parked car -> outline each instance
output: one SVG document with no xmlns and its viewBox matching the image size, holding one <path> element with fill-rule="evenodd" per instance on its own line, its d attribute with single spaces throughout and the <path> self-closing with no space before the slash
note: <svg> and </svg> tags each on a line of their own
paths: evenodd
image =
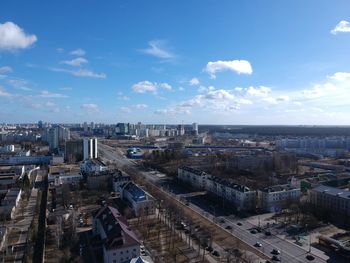
<svg viewBox="0 0 350 263">
<path fill-rule="evenodd" d="M 219 252 L 216 250 L 215 249 L 212 253 L 213 256 L 218 257 L 220 256 Z"/>
<path fill-rule="evenodd" d="M 256 247 L 262 247 L 262 243 L 258 242 L 257 242 L 253 245 Z"/>
<path fill-rule="evenodd" d="M 282 260 L 277 256 L 275 254 L 271 259 L 274 261 L 279 262 Z"/>
<path fill-rule="evenodd" d="M 281 253 L 280 250 L 276 249 L 274 249 L 270 252 L 275 255 L 279 255 Z"/>
</svg>

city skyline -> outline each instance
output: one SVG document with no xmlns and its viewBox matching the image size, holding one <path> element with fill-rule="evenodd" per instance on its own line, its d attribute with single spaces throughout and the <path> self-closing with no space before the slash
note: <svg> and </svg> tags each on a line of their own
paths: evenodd
<svg viewBox="0 0 350 263">
<path fill-rule="evenodd" d="M 285 3 L 274 1 L 259 3 L 255 1 L 222 1 L 220 5 L 213 1 L 178 1 L 174 2 L 154 1 L 141 2 L 131 1 L 108 2 L 101 6 L 93 1 L 58 2 L 50 3 L 12 1 L 0 4 L 0 8 L 3 12 L 0 20 L 0 118 L 2 122 L 50 122 L 73 123 L 94 122 L 115 123 L 119 122 L 168 123 L 236 124 L 267 125 L 348 125 L 347 116 L 350 112 L 347 102 L 350 92 L 350 66 L 346 58 L 350 48 L 350 16 L 346 13 L 350 6 L 347 1 L 322 2 L 318 1 L 296 1 Z"/>
</svg>

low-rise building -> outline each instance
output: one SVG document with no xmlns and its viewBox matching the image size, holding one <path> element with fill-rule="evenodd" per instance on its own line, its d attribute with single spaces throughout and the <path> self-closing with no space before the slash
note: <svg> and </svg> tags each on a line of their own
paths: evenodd
<svg viewBox="0 0 350 263">
<path fill-rule="evenodd" d="M 103 256 L 103 263 L 125 263 L 130 262 L 131 259 L 140 256 L 140 242 L 128 225 L 125 218 L 119 213 L 117 209 L 109 206 L 105 206 L 99 210 L 94 218 L 93 223 L 93 233 L 95 237 L 99 239 L 99 244 L 102 244 Z"/>
<path fill-rule="evenodd" d="M 196 189 L 203 190 L 207 189 L 207 185 L 206 180 L 209 175 L 206 173 L 188 166 L 182 166 L 178 168 L 178 178 L 182 181 L 187 183 L 192 187 Z"/>
<path fill-rule="evenodd" d="M 214 195 L 221 197 L 235 205 L 235 209 L 240 210 L 251 210 L 255 209 L 256 203 L 256 191 L 244 186 L 233 183 L 227 180 L 210 175 L 202 171 L 186 166 L 182 166 L 178 168 L 178 178 L 182 181 L 188 184 L 192 187 L 199 190 L 205 190 Z"/>
<path fill-rule="evenodd" d="M 121 186 L 126 184 L 127 183 L 131 181 L 130 176 L 127 175 L 123 173 L 119 170 L 115 172 L 113 176 L 113 189 L 115 192 L 119 192 L 122 188 Z"/>
<path fill-rule="evenodd" d="M 83 161 L 80 166 L 80 171 L 81 169 L 82 174 L 90 174 L 102 172 L 109 170 L 105 163 L 98 159 L 87 159 Z"/>
<path fill-rule="evenodd" d="M 213 194 L 223 198 L 229 202 L 234 204 L 237 210 L 254 210 L 256 206 L 256 191 L 244 186 L 229 182 L 230 181 L 213 176 L 208 176 L 206 180 L 206 187 L 207 191 Z"/>
<path fill-rule="evenodd" d="M 8 190 L 5 196 L 1 201 L 0 212 L 0 214 L 2 218 L 6 218 L 13 219 L 14 217 L 15 212 L 20 200 L 21 196 L 21 189 L 17 188 L 12 188 Z"/>
<path fill-rule="evenodd" d="M 135 213 L 136 216 L 148 215 L 155 214 L 156 204 L 155 200 L 152 196 L 137 185 L 132 182 L 125 183 L 127 184 L 122 185 L 117 189 L 123 199 L 127 200 L 130 203 L 131 207 Z"/>
<path fill-rule="evenodd" d="M 267 187 L 261 190 L 258 190 L 258 205 L 262 210 L 272 212 L 278 212 L 285 208 L 287 208 L 291 203 L 299 201 L 301 194 L 300 187 L 294 187 L 288 184 L 286 185 L 278 185 Z"/>
<path fill-rule="evenodd" d="M 8 230 L 7 232 L 7 227 L 3 226 L 1 226 L 0 229 L 0 259 L 3 259 L 5 251 L 6 251 L 7 247 L 7 236 Z"/>
<path fill-rule="evenodd" d="M 327 211 L 332 212 L 337 215 L 337 217 L 350 218 L 350 189 L 341 189 L 324 185 L 320 185 L 316 187 L 308 190 L 308 199 L 311 205 L 318 209 Z"/>
</svg>

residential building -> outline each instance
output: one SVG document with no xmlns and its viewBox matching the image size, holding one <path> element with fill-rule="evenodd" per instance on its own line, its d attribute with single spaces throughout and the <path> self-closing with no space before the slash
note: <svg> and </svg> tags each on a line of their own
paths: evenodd
<svg viewBox="0 0 350 263">
<path fill-rule="evenodd" d="M 192 126 L 192 131 L 194 136 L 198 136 L 198 124 L 197 123 L 193 123 Z"/>
<path fill-rule="evenodd" d="M 286 208 L 291 204 L 300 200 L 301 192 L 300 187 L 295 187 L 291 185 L 287 184 L 285 185 L 278 185 L 267 187 L 261 190 L 258 190 L 258 206 L 265 211 L 274 212 L 278 212 Z"/>
<path fill-rule="evenodd" d="M 65 143 L 65 161 L 69 163 L 73 163 L 82 161 L 84 157 L 84 153 L 83 149 L 84 143 L 83 145 L 83 140 L 67 140 Z"/>
<path fill-rule="evenodd" d="M 84 138 L 83 147 L 83 158 L 84 160 L 89 159 L 97 159 L 98 157 L 98 142 L 97 138 Z"/>
<path fill-rule="evenodd" d="M 308 199 L 311 205 L 313 205 L 316 209 L 323 210 L 330 212 L 337 215 L 337 217 L 348 218 L 350 217 L 350 189 L 343 189 L 322 185 L 316 187 L 308 190 Z"/>
<path fill-rule="evenodd" d="M 188 166 L 182 166 L 178 168 L 178 178 L 182 181 L 190 184 L 193 188 L 201 190 L 206 190 L 207 186 L 206 180 L 209 175 L 206 173 Z"/>
<path fill-rule="evenodd" d="M 184 182 L 187 183 L 194 188 L 200 190 L 205 190 L 212 194 L 222 198 L 227 201 L 235 205 L 235 209 L 240 210 L 251 210 L 255 209 L 256 203 L 256 191 L 244 186 L 233 183 L 227 180 L 210 175 L 202 171 L 186 166 L 182 166 L 178 168 L 178 178 Z"/>
<path fill-rule="evenodd" d="M 104 163 L 99 159 L 87 159 L 83 161 L 80 166 L 80 171 L 81 169 L 82 174 L 91 174 L 96 173 L 103 172 L 108 170 L 108 168 L 105 163 Z"/>
<path fill-rule="evenodd" d="M 235 209 L 240 210 L 254 210 L 256 207 L 256 191 L 244 186 L 236 184 L 224 179 L 213 176 L 208 176 L 206 180 L 206 190 L 211 193 L 224 199 L 235 205 Z"/>
<path fill-rule="evenodd" d="M 122 198 L 128 201 L 136 216 L 149 215 L 153 214 L 155 213 L 156 205 L 156 201 L 152 196 L 137 185 L 132 182 L 129 182 L 123 185 L 122 185 L 116 189 L 121 195 Z"/>
<path fill-rule="evenodd" d="M 140 242 L 134 233 L 129 227 L 127 223 L 125 218 L 119 213 L 117 209 L 109 206 L 105 206 L 99 210 L 94 218 L 93 223 L 93 233 L 96 238 L 99 244 L 102 244 L 103 258 L 103 263 L 125 263 L 130 262 L 131 259 L 140 256 Z"/>
<path fill-rule="evenodd" d="M 122 188 L 121 186 L 126 184 L 131 181 L 130 176 L 127 175 L 122 173 L 119 169 L 113 176 L 113 189 L 115 192 L 119 192 Z"/>
</svg>

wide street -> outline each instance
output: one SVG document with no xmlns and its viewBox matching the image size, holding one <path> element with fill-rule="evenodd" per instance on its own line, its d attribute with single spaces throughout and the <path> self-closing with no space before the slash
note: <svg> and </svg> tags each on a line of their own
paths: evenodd
<svg viewBox="0 0 350 263">
<path fill-rule="evenodd" d="M 312 262 L 322 263 L 327 262 L 326 258 L 322 258 L 314 254 L 312 249 L 311 255 L 315 258 L 311 261 L 307 261 L 306 256 L 310 254 L 310 253 L 302 248 L 292 243 L 273 235 L 267 236 L 263 232 L 254 234 L 250 231 L 254 226 L 243 220 L 238 222 L 242 225 L 237 225 L 238 221 L 232 221 L 226 218 L 220 223 L 220 220 L 209 213 L 203 210 L 199 207 L 191 203 L 190 203 L 188 207 L 198 214 L 210 221 L 214 222 L 219 227 L 238 238 L 243 242 L 251 246 L 255 249 L 258 249 L 270 259 L 273 255 L 271 253 L 273 249 L 281 251 L 278 257 L 282 262 L 300 263 L 303 262 Z M 137 168 L 137 165 L 131 160 L 126 158 L 121 151 L 112 147 L 106 145 L 100 144 L 99 150 L 101 154 L 101 158 L 106 161 L 114 162 L 120 167 L 128 167 Z M 153 184 L 155 184 L 154 178 L 146 178 L 149 173 L 141 172 L 143 177 Z M 167 190 L 163 188 L 162 190 L 179 202 L 180 197 L 168 192 Z M 263 245 L 259 248 L 255 248 L 254 245 L 257 241 Z M 229 225 L 231 229 L 226 229 Z"/>
</svg>

